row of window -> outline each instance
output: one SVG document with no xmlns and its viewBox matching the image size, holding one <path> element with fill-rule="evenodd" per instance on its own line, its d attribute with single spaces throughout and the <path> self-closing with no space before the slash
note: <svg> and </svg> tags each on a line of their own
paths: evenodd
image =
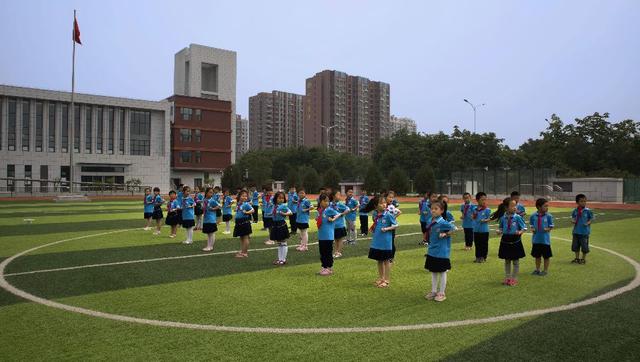
<svg viewBox="0 0 640 362">
<path fill-rule="evenodd" d="M 192 142 L 200 143 L 201 141 L 201 130 L 199 129 L 180 129 L 180 141 L 183 142 Z"/>
<path fill-rule="evenodd" d="M 199 151 L 180 151 L 180 162 L 183 163 L 197 163 L 197 164 L 201 163 L 201 152 Z"/>
<path fill-rule="evenodd" d="M 84 153 L 103 153 L 113 154 L 117 142 L 119 154 L 125 154 L 125 134 L 126 126 L 125 109 L 119 108 L 105 108 L 93 105 L 74 105 L 74 121 L 70 125 L 69 104 L 65 103 L 45 102 L 36 100 L 34 109 L 35 113 L 35 137 L 34 151 L 43 152 L 45 148 L 50 152 L 56 152 L 57 138 L 57 123 L 60 123 L 60 150 L 65 153 L 69 151 L 71 126 L 74 130 L 73 144 L 74 152 L 80 153 L 81 141 L 81 125 L 84 121 Z M 7 150 L 16 152 L 18 135 L 21 139 L 21 151 L 30 151 L 32 126 L 31 121 L 31 100 L 10 98 L 7 101 Z M 129 154 L 134 155 L 150 155 L 151 121 L 150 112 L 144 111 L 130 110 L 129 128 L 130 132 L 130 147 Z M 2 149 L 2 109 L 3 103 L 0 98 L 0 149 Z M 47 140 L 44 139 L 44 129 L 48 131 Z M 118 124 L 118 135 L 116 138 L 116 124 Z M 95 134 L 95 149 L 92 143 Z"/>
<path fill-rule="evenodd" d="M 45 180 L 47 181 L 24 181 L 24 192 L 30 192 L 37 190 L 40 192 L 56 191 L 60 188 L 64 188 L 68 186 L 69 170 L 69 166 L 60 166 L 60 181 L 52 180 L 49 179 L 49 165 L 41 165 L 40 170 L 39 177 L 34 178 L 32 165 L 24 165 L 24 179 Z M 124 184 L 124 175 L 81 175 L 81 182 L 86 183 L 109 184 Z M 83 166 L 81 169 L 82 172 L 105 172 L 124 173 L 124 167 L 92 166 Z M 7 191 L 16 191 L 16 181 L 10 178 L 15 178 L 16 172 L 16 165 L 10 163 L 7 167 L 7 179 L 6 183 Z M 82 184 L 81 189 L 87 191 L 91 190 L 91 186 Z M 40 184 L 38 188 L 34 189 L 34 183 Z"/>
<path fill-rule="evenodd" d="M 182 118 L 182 120 L 190 120 L 193 118 L 194 110 L 191 108 L 185 107 L 181 107 L 180 111 Z M 194 119 L 198 121 L 202 120 L 202 111 L 199 109 L 195 109 L 195 117 Z"/>
</svg>

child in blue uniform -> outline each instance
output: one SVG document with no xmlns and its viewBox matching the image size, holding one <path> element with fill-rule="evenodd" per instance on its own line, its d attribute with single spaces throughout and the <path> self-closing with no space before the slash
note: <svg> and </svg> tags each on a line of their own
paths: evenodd
<svg viewBox="0 0 640 362">
<path fill-rule="evenodd" d="M 372 259 L 377 261 L 378 269 L 378 278 L 373 285 L 379 288 L 388 288 L 390 284 L 390 279 L 391 261 L 393 257 L 392 234 L 391 232 L 397 228 L 398 224 L 394 215 L 390 212 L 386 210 L 387 208 L 386 200 L 382 197 L 374 197 L 365 207 L 366 211 L 375 209 L 378 212 L 371 228 L 373 233 L 369 251 L 368 258 Z"/>
<path fill-rule="evenodd" d="M 248 201 L 248 193 L 246 190 L 242 190 L 238 193 L 235 219 L 235 223 L 233 237 L 239 237 L 241 242 L 241 250 L 234 256 L 237 258 L 244 258 L 248 257 L 248 251 L 250 240 L 250 236 L 252 232 L 251 223 L 251 216 L 254 212 L 254 209 Z"/>
<path fill-rule="evenodd" d="M 156 221 L 156 230 L 153 235 L 161 235 L 161 228 L 163 216 L 162 207 L 165 201 L 160 194 L 160 187 L 154 187 L 153 192 L 154 192 L 153 199 L 153 210 L 152 219 Z"/>
<path fill-rule="evenodd" d="M 195 230 L 199 230 L 202 229 L 203 218 L 204 208 L 204 204 L 203 206 L 205 196 L 203 192 L 198 187 L 194 187 L 194 196 L 195 206 L 194 211 L 196 222 Z"/>
<path fill-rule="evenodd" d="M 217 223 L 216 210 L 220 208 L 219 204 L 213 196 L 213 188 L 207 187 L 204 194 L 203 203 L 203 219 L 202 232 L 207 235 L 207 243 L 206 247 L 201 250 L 208 252 L 212 251 L 214 246 L 215 240 L 215 233 L 217 230 Z"/>
<path fill-rule="evenodd" d="M 222 211 L 222 219 L 225 224 L 226 228 L 223 234 L 230 234 L 231 232 L 230 223 L 233 217 L 232 212 L 232 208 L 233 200 L 229 194 L 229 190 L 225 188 L 223 192 Z"/>
<path fill-rule="evenodd" d="M 364 237 L 368 235 L 368 231 L 369 227 L 368 224 L 368 220 L 369 214 L 366 212 L 364 212 L 365 207 L 366 207 L 370 200 L 365 190 L 362 190 L 359 200 L 359 208 L 360 230 L 360 236 Z"/>
<path fill-rule="evenodd" d="M 297 234 L 297 225 L 296 221 L 297 205 L 299 199 L 295 187 L 290 187 L 289 192 L 287 195 L 287 205 L 291 212 L 291 215 L 289 215 L 289 221 L 291 230 L 291 234 Z"/>
<path fill-rule="evenodd" d="M 351 245 L 355 245 L 357 237 L 356 228 L 356 216 L 359 206 L 358 202 L 353 196 L 353 189 L 347 189 L 347 194 L 345 204 L 349 210 L 348 214 L 345 217 L 346 226 L 347 230 L 347 244 Z"/>
<path fill-rule="evenodd" d="M 177 193 L 172 189 L 169 193 L 169 201 L 167 204 L 167 216 L 165 220 L 165 224 L 171 226 L 170 238 L 176 238 L 177 228 L 181 221 L 181 215 L 180 205 L 177 199 Z"/>
<path fill-rule="evenodd" d="M 532 240 L 532 247 L 531 254 L 535 259 L 536 269 L 533 271 L 532 275 L 544 276 L 548 274 L 549 263 L 552 256 L 552 252 L 550 244 L 550 232 L 554 226 L 553 216 L 548 211 L 548 201 L 542 197 L 536 200 L 537 212 L 531 215 L 530 220 L 530 227 L 533 233 Z M 544 269 L 540 271 L 541 262 L 541 258 L 544 258 Z"/>
<path fill-rule="evenodd" d="M 524 220 L 517 212 L 517 205 L 516 201 L 510 198 L 506 198 L 492 217 L 499 220 L 497 232 L 501 237 L 498 257 L 505 260 L 505 278 L 502 285 L 515 286 L 518 284 L 519 260 L 525 256 L 524 248 L 521 240 L 521 236 L 526 230 L 526 225 Z"/>
<path fill-rule="evenodd" d="M 145 188 L 144 193 L 145 191 L 145 195 L 143 200 L 144 208 L 144 218 L 146 221 L 145 225 L 144 230 L 147 231 L 151 229 L 151 220 L 153 215 L 154 203 L 154 198 L 151 194 L 151 188 Z"/>
<path fill-rule="evenodd" d="M 182 225 L 187 231 L 187 236 L 185 241 L 183 241 L 183 244 L 192 244 L 193 240 L 193 230 L 195 226 L 195 216 L 194 211 L 195 205 L 195 201 L 190 194 L 191 190 L 189 186 L 185 186 L 184 185 L 182 195 L 183 193 L 181 210 L 182 212 Z"/>
<path fill-rule="evenodd" d="M 335 231 L 335 222 L 341 215 L 333 207 L 329 207 L 329 197 L 325 192 L 318 197 L 318 216 L 316 220 L 318 228 L 319 249 L 322 268 L 318 274 L 322 276 L 329 276 L 333 274 L 333 246 Z"/>
<path fill-rule="evenodd" d="M 267 220 L 265 215 L 267 214 L 266 211 L 267 206 L 269 197 L 269 192 L 267 188 L 263 188 L 263 191 L 261 195 L 262 213 L 263 222 L 263 226 L 262 230 L 268 230 L 270 222 L 270 220 Z"/>
<path fill-rule="evenodd" d="M 253 223 L 258 223 L 258 215 L 260 200 L 260 194 L 255 187 L 252 187 L 251 199 L 251 203 L 254 210 L 254 211 L 253 215 L 252 213 Z"/>
<path fill-rule="evenodd" d="M 279 191 L 274 195 L 273 202 L 273 223 L 270 232 L 270 239 L 274 241 L 278 244 L 278 258 L 272 263 L 275 265 L 285 265 L 287 260 L 287 253 L 288 251 L 287 240 L 290 236 L 289 230 L 285 221 L 286 217 L 291 216 L 292 213 L 288 206 L 286 197 L 283 191 Z"/>
<path fill-rule="evenodd" d="M 524 206 L 520 202 L 520 192 L 516 191 L 512 191 L 510 195 L 510 198 L 516 202 L 516 213 L 525 220 L 524 219 L 526 215 L 526 210 Z"/>
<path fill-rule="evenodd" d="M 425 299 L 440 302 L 446 300 L 446 293 L 447 273 L 451 268 L 450 256 L 451 246 L 451 234 L 454 229 L 453 225 L 444 219 L 443 215 L 445 215 L 446 209 L 446 204 L 441 201 L 437 201 L 431 204 L 431 221 L 427 228 L 427 232 L 429 236 L 425 264 L 425 268 L 432 273 L 432 287 L 430 292 L 425 295 Z"/>
<path fill-rule="evenodd" d="M 571 263 L 586 264 L 586 254 L 590 253 L 589 244 L 590 227 L 594 217 L 593 213 L 590 209 L 586 207 L 587 199 L 584 194 L 579 194 L 575 197 L 577 206 L 572 212 L 571 217 L 574 225 L 573 230 L 572 250 L 575 254 L 575 258 Z M 582 251 L 582 258 L 580 258 L 580 251 Z"/>
<path fill-rule="evenodd" d="M 475 256 L 475 263 L 485 263 L 488 255 L 489 227 L 488 221 L 490 221 L 491 211 L 487 206 L 487 195 L 483 192 L 478 192 L 476 195 L 477 206 L 472 214 L 472 218 L 474 221 L 473 232 L 474 230 Z"/>
<path fill-rule="evenodd" d="M 309 219 L 310 211 L 314 209 L 310 201 L 306 197 L 306 193 L 305 189 L 301 188 L 298 192 L 299 198 L 297 209 L 296 219 L 297 227 L 300 231 L 300 244 L 295 250 L 302 251 L 308 251 L 308 237 Z"/>
<path fill-rule="evenodd" d="M 344 241 L 347 235 L 345 220 L 345 216 L 349 213 L 349 209 L 343 201 L 343 195 L 340 191 L 335 191 L 330 194 L 329 198 L 331 202 L 329 207 L 333 207 L 342 217 L 340 217 L 335 221 L 334 244 L 335 242 L 334 251 L 335 251 L 333 257 L 338 258 L 342 257 L 342 253 L 343 249 Z"/>
<path fill-rule="evenodd" d="M 475 211 L 476 205 L 471 204 L 471 194 L 467 192 L 462 195 L 464 203 L 460 207 L 461 216 L 462 222 L 462 226 L 464 230 L 465 244 L 464 250 L 468 251 L 472 249 L 474 238 L 473 236 L 474 232 L 473 228 L 474 226 L 474 221 L 472 216 Z"/>
</svg>

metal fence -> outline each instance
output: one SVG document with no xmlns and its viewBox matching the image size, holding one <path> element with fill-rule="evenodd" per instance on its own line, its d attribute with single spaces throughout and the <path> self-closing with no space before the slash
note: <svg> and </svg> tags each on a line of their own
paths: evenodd
<svg viewBox="0 0 640 362">
<path fill-rule="evenodd" d="M 548 197 L 553 198 L 554 190 L 550 179 L 555 178 L 555 171 L 548 169 L 495 169 L 491 170 L 485 169 L 469 169 L 471 170 L 455 171 L 450 173 L 444 177 L 441 177 L 436 180 L 436 186 L 437 192 L 452 195 L 460 195 L 466 192 L 473 194 L 482 191 L 489 195 L 496 196 L 507 196 L 513 191 L 519 191 L 522 196 L 541 197 Z"/>
<path fill-rule="evenodd" d="M 54 180 L 6 178 L 0 178 L 0 196 L 10 197 L 25 196 L 54 196 L 68 194 L 72 191 L 75 193 L 81 193 L 87 195 L 134 195 L 142 193 L 147 186 L 139 185 L 132 185 L 109 183 L 98 183 L 76 182 L 71 183 L 64 180 Z"/>
<path fill-rule="evenodd" d="M 640 178 L 624 178 L 623 183 L 623 203 L 640 203 Z"/>
</svg>

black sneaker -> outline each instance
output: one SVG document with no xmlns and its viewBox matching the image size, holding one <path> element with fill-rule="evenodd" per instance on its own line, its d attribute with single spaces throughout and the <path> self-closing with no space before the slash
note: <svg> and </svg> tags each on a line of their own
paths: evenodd
<svg viewBox="0 0 640 362">
<path fill-rule="evenodd" d="M 582 259 L 576 258 L 572 260 L 571 263 L 580 264 L 580 260 Z"/>
</svg>

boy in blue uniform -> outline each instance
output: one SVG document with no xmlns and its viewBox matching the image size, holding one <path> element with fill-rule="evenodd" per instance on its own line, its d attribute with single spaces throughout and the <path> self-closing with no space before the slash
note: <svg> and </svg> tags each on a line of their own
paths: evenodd
<svg viewBox="0 0 640 362">
<path fill-rule="evenodd" d="M 229 194 L 229 190 L 225 189 L 223 193 L 222 212 L 222 217 L 225 224 L 226 228 L 223 234 L 231 234 L 230 223 L 233 217 L 232 214 L 232 208 L 233 200 Z"/>
<path fill-rule="evenodd" d="M 300 245 L 296 249 L 299 251 L 308 251 L 308 237 L 309 219 L 310 211 L 315 208 L 312 206 L 310 201 L 306 198 L 306 194 L 305 190 L 301 188 L 298 193 L 299 197 L 299 201 L 297 207 L 298 213 L 297 211 L 296 218 L 297 227 L 300 231 Z"/>
<path fill-rule="evenodd" d="M 516 203 L 516 214 L 523 218 L 526 216 L 526 210 L 524 206 L 520 203 L 520 193 L 517 191 L 512 191 L 510 197 L 512 201 L 513 199 Z"/>
<path fill-rule="evenodd" d="M 329 197 L 326 193 L 320 195 L 318 199 L 318 217 L 316 221 L 318 228 L 319 250 L 322 268 L 318 274 L 322 276 L 329 276 L 333 274 L 333 245 L 335 233 L 335 220 L 343 216 L 332 207 L 329 207 Z"/>
<path fill-rule="evenodd" d="M 438 197 L 437 194 L 433 193 L 429 191 L 430 192 L 426 192 L 423 198 L 419 203 L 419 211 L 420 215 L 419 219 L 423 236 L 422 245 L 427 245 L 428 243 L 429 236 L 427 232 L 427 226 L 431 223 L 432 219 L 431 207 L 432 203 L 436 202 Z"/>
<path fill-rule="evenodd" d="M 553 216 L 548 213 L 548 201 L 542 197 L 536 200 L 537 212 L 531 215 L 530 220 L 530 226 L 533 233 L 532 240 L 532 247 L 531 254 L 535 259 L 536 268 L 532 274 L 535 275 L 543 276 L 547 275 L 552 252 L 550 244 L 550 231 L 554 228 Z M 544 258 L 544 270 L 540 271 L 541 262 L 541 258 Z"/>
<path fill-rule="evenodd" d="M 490 221 L 491 211 L 487 206 L 487 195 L 483 192 L 478 192 L 476 195 L 477 206 L 472 215 L 474 222 L 473 226 L 474 234 L 474 241 L 476 245 L 475 250 L 475 254 L 476 258 L 474 262 L 479 263 L 485 263 L 488 255 L 489 227 L 488 221 Z"/>
<path fill-rule="evenodd" d="M 356 230 L 356 216 L 358 209 L 359 204 L 357 200 L 353 196 L 353 189 L 348 189 L 346 198 L 345 203 L 349 210 L 349 212 L 345 218 L 347 230 L 347 244 L 354 245 L 356 244 L 357 235 Z"/>
<path fill-rule="evenodd" d="M 370 200 L 365 190 L 363 189 L 359 199 L 359 208 L 360 230 L 360 236 L 366 237 L 368 233 L 368 216 L 369 216 L 368 212 L 365 212 L 365 208 Z"/>
<path fill-rule="evenodd" d="M 465 242 L 465 246 L 464 250 L 468 251 L 472 248 L 474 239 L 473 236 L 473 229 L 474 225 L 473 214 L 475 212 L 476 206 L 471 203 L 471 197 L 470 193 L 466 192 L 463 195 L 464 203 L 460 207 L 460 211 L 462 215 L 462 226 L 464 230 Z"/>
<path fill-rule="evenodd" d="M 297 225 L 296 220 L 297 206 L 299 199 L 298 195 L 295 187 L 290 187 L 289 191 L 287 195 L 287 206 L 291 212 L 289 216 L 289 220 L 291 232 L 292 236 L 297 233 Z"/>
<path fill-rule="evenodd" d="M 572 250 L 575 254 L 575 258 L 571 263 L 586 264 L 586 254 L 590 253 L 589 244 L 590 227 L 594 216 L 591 210 L 586 207 L 587 199 L 585 194 L 578 194 L 575 199 L 576 199 L 577 207 L 572 212 L 571 217 L 574 225 L 573 230 Z M 580 251 L 582 251 L 582 258 L 580 258 Z"/>
<path fill-rule="evenodd" d="M 154 190 L 153 201 L 153 212 L 152 217 L 156 222 L 156 230 L 153 235 L 161 235 L 161 226 L 163 217 L 162 206 L 165 202 L 160 193 L 160 187 L 154 187 L 153 192 Z"/>
<path fill-rule="evenodd" d="M 144 201 L 143 199 L 144 209 L 144 218 L 146 221 L 145 225 L 144 230 L 147 231 L 151 229 L 151 219 L 153 215 L 154 203 L 154 198 L 151 194 L 151 188 L 145 188 L 144 193 L 145 191 Z"/>
<path fill-rule="evenodd" d="M 253 222 L 254 224 L 259 222 L 258 221 L 258 212 L 260 201 L 260 195 L 256 188 L 252 186 L 251 203 L 255 213 L 252 214 Z"/>
<path fill-rule="evenodd" d="M 193 240 L 193 231 L 195 224 L 195 214 L 194 210 L 195 206 L 195 202 L 190 193 L 191 190 L 189 186 L 184 186 L 182 194 L 183 194 L 181 210 L 182 214 L 182 225 L 187 231 L 187 237 L 183 244 L 192 244 Z"/>
</svg>

